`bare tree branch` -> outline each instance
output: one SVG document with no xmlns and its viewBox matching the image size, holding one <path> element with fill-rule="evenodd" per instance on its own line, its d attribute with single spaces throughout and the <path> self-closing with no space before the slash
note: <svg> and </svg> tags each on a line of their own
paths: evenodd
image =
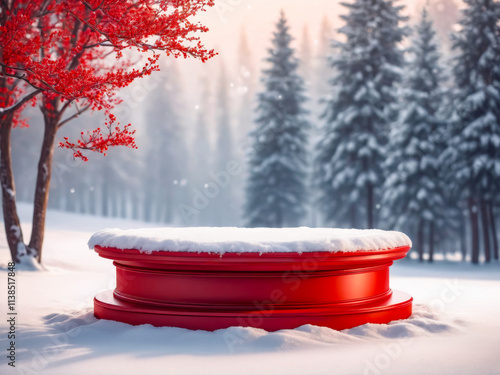
<svg viewBox="0 0 500 375">
<path fill-rule="evenodd" d="M 21 107 L 37 95 L 43 91 L 41 90 L 35 90 L 25 96 L 16 103 L 8 107 L 6 107 L 0 108 L 0 114 L 4 114 L 15 111 Z"/>
<path fill-rule="evenodd" d="M 65 119 L 60 122 L 59 123 L 57 126 L 58 130 L 60 128 L 68 122 L 76 118 L 83 113 L 89 109 L 90 109 L 91 105 L 89 104 L 84 107 L 80 109 L 79 109 L 72 115 Z"/>
<path fill-rule="evenodd" d="M 23 75 L 17 75 L 13 74 L 3 73 L 4 76 L 15 78 L 21 80 L 25 82 L 35 89 L 38 90 L 44 91 L 47 90 L 34 84 Z"/>
<path fill-rule="evenodd" d="M 92 8 L 89 3 L 85 1 L 81 1 L 86 7 L 92 11 L 96 11 L 97 10 L 101 7 L 104 2 L 104 0 L 101 0 L 101 3 L 94 8 Z"/>
</svg>

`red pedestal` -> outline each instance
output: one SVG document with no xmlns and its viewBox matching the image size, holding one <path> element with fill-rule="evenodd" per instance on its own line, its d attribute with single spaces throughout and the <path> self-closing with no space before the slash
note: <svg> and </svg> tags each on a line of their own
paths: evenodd
<svg viewBox="0 0 500 375">
<path fill-rule="evenodd" d="M 335 329 L 344 329 L 367 323 L 386 323 L 390 321 L 410 317 L 412 310 L 412 297 L 405 293 L 391 290 L 389 286 L 389 269 L 393 261 L 405 257 L 409 247 L 372 251 L 345 252 L 265 253 L 231 253 L 219 254 L 184 252 L 162 252 L 143 253 L 133 249 L 123 250 L 96 246 L 95 250 L 101 257 L 113 259 L 117 270 L 117 286 L 115 290 L 98 294 L 94 300 L 94 313 L 97 318 L 114 320 L 132 324 L 151 324 L 157 326 L 173 326 L 194 329 L 214 330 L 234 326 L 251 326 L 271 331 L 311 324 L 329 327 Z"/>
</svg>

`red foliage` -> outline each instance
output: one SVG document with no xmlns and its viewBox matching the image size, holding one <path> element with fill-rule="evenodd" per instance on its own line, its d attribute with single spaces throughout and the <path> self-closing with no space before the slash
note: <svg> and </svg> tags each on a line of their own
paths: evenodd
<svg viewBox="0 0 500 375">
<path fill-rule="evenodd" d="M 19 114 L 22 107 L 40 93 L 46 98 L 43 102 L 45 112 L 60 116 L 68 108 L 104 110 L 109 117 L 108 131 L 104 134 L 98 129 L 82 136 L 77 142 L 67 140 L 59 146 L 73 149 L 76 157 L 84 157 L 80 150 L 85 149 L 104 152 L 111 146 L 122 145 L 134 147 L 133 134 L 128 125 L 121 129 L 110 111 L 118 102 L 115 95 L 117 90 L 130 84 L 133 80 L 150 74 L 158 68 L 158 58 L 162 52 L 175 57 L 194 57 L 204 61 L 215 54 L 203 47 L 196 33 L 208 31 L 206 27 L 190 20 L 197 14 L 213 4 L 213 0 L 89 0 L 85 1 L 19 0 L 0 2 L 0 116 L 10 111 L 16 111 L 15 124 L 20 124 Z M 142 58 L 139 62 L 133 61 L 138 55 Z"/>
<path fill-rule="evenodd" d="M 105 154 L 109 147 L 118 146 L 126 146 L 132 148 L 137 148 L 133 135 L 135 134 L 135 130 L 131 131 L 129 130 L 130 124 L 127 125 L 122 129 L 118 126 L 113 127 L 114 117 L 110 114 L 110 121 L 106 123 L 107 132 L 103 134 L 100 127 L 90 132 L 81 132 L 80 137 L 76 142 L 70 142 L 68 137 L 64 137 L 65 142 L 60 142 L 58 146 L 74 150 L 73 156 L 76 158 L 80 158 L 85 161 L 89 161 L 87 156 L 83 155 L 82 150 L 90 150 Z"/>
</svg>

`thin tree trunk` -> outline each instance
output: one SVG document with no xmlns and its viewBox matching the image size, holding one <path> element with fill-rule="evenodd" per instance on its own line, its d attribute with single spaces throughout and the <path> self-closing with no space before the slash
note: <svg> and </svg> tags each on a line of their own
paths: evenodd
<svg viewBox="0 0 500 375">
<path fill-rule="evenodd" d="M 435 226 L 434 220 L 430 222 L 429 231 L 429 244 L 428 242 L 429 250 L 429 262 L 433 262 L 434 250 L 435 238 L 434 234 Z"/>
<path fill-rule="evenodd" d="M 173 212 L 174 202 L 176 201 L 175 197 L 177 197 L 177 187 L 171 186 L 170 188 L 166 190 L 164 207 L 161 218 L 160 217 L 161 222 L 166 223 L 172 223 L 173 219 Z"/>
<path fill-rule="evenodd" d="M 424 222 L 422 219 L 419 221 L 417 233 L 418 243 L 418 247 L 419 261 L 422 262 L 423 262 L 424 247 L 424 230 L 423 226 Z"/>
<path fill-rule="evenodd" d="M 101 182 L 101 212 L 102 216 L 107 217 L 109 217 L 109 190 L 108 182 L 106 176 L 106 172 L 103 179 Z"/>
<path fill-rule="evenodd" d="M 52 208 L 63 211 L 65 208 L 64 185 L 62 181 L 62 178 L 58 178 L 54 184 L 54 182 L 53 178 L 51 183 L 52 193 L 52 197 L 53 197 L 49 202 L 49 207 Z"/>
<path fill-rule="evenodd" d="M 148 222 L 152 222 L 153 200 L 153 188 L 154 184 L 148 179 L 146 185 L 143 196 L 144 196 L 143 203 L 143 212 L 144 220 Z"/>
<path fill-rule="evenodd" d="M 275 225 L 275 227 L 279 228 L 283 227 L 283 222 L 282 211 L 280 206 L 277 207 L 276 222 L 274 223 Z"/>
<path fill-rule="evenodd" d="M 164 184 L 159 184 L 158 199 L 156 203 L 156 210 L 155 221 L 159 223 L 165 223 L 166 221 L 165 219 L 167 215 L 167 211 L 168 203 L 170 199 L 169 194 L 171 194 L 170 188 L 166 188 L 162 185 Z"/>
<path fill-rule="evenodd" d="M 370 182 L 367 187 L 367 221 L 368 229 L 372 229 L 374 227 L 373 212 L 374 193 L 374 189 L 372 184 Z"/>
<path fill-rule="evenodd" d="M 89 188 L 86 186 L 83 191 L 82 194 L 82 201 L 81 210 L 84 214 L 89 215 L 90 215 L 91 196 L 90 193 Z"/>
<path fill-rule="evenodd" d="M 10 251 L 12 260 L 18 264 L 20 261 L 18 252 L 24 250 L 24 241 L 20 222 L 17 211 L 16 200 L 16 192 L 12 166 L 11 151 L 11 138 L 12 122 L 13 118 L 12 113 L 1 117 L 0 130 L 0 178 L 2 190 L 2 204 L 5 230 L 7 241 Z"/>
<path fill-rule="evenodd" d="M 42 247 L 44 237 L 46 213 L 49 196 L 50 183 L 51 177 L 55 138 L 57 131 L 57 125 L 59 121 L 59 116 L 51 112 L 44 111 L 44 117 L 45 129 L 38 166 L 34 202 L 31 239 L 28 247 L 36 253 L 37 261 L 41 263 Z M 52 107 L 56 108 L 54 103 Z"/>
<path fill-rule="evenodd" d="M 466 225 L 464 216 L 461 212 L 460 217 L 459 233 L 460 243 L 460 249 L 462 257 L 462 261 L 466 261 L 466 256 L 467 252 L 466 250 L 467 246 L 466 244 L 467 240 L 466 231 Z"/>
<path fill-rule="evenodd" d="M 83 183 L 82 186 L 78 191 L 78 200 L 79 206 L 78 204 L 78 209 L 81 214 L 87 214 L 88 212 L 87 196 L 88 196 L 86 187 L 83 187 Z"/>
<path fill-rule="evenodd" d="M 472 258 L 471 260 L 473 264 L 479 264 L 479 237 L 478 216 L 478 212 L 477 214 L 478 208 L 476 202 L 473 198 L 468 198 L 468 205 L 470 217 L 471 231 L 471 244 Z"/>
<path fill-rule="evenodd" d="M 481 209 L 481 217 L 483 233 L 483 238 L 485 258 L 486 263 L 491 261 L 490 235 L 490 225 L 488 207 L 490 205 L 482 200 L 480 205 Z"/>
<path fill-rule="evenodd" d="M 115 218 L 118 218 L 119 216 L 119 208 L 118 195 L 117 188 L 115 184 L 113 184 L 114 190 L 113 194 L 111 196 L 111 216 Z"/>
<path fill-rule="evenodd" d="M 350 211 L 351 227 L 352 228 L 356 228 L 356 207 L 355 205 L 351 205 Z"/>
<path fill-rule="evenodd" d="M 132 219 L 138 221 L 136 220 L 140 220 L 140 208 L 141 202 L 139 196 L 138 198 L 138 194 L 134 192 L 131 197 L 132 201 Z"/>
<path fill-rule="evenodd" d="M 493 210 L 493 205 L 491 202 L 488 208 L 489 214 L 490 226 L 492 234 L 493 256 L 495 260 L 499 260 L 499 247 L 497 233 L 496 223 L 495 216 Z"/>
<path fill-rule="evenodd" d="M 75 189 L 71 186 L 74 184 L 70 183 L 65 190 L 65 194 L 67 198 L 66 207 L 66 211 L 74 213 L 77 212 L 77 197 L 75 191 Z"/>
<path fill-rule="evenodd" d="M 123 188 L 120 192 L 120 216 L 122 219 L 126 219 L 127 217 L 127 201 L 126 197 L 127 193 Z"/>
<path fill-rule="evenodd" d="M 97 199 L 94 186 L 92 186 L 92 189 L 88 191 L 89 201 L 89 213 L 92 215 L 96 215 L 97 213 L 97 206 L 96 208 L 97 203 Z M 94 183 L 95 183 L 95 181 L 91 181 Z"/>
</svg>

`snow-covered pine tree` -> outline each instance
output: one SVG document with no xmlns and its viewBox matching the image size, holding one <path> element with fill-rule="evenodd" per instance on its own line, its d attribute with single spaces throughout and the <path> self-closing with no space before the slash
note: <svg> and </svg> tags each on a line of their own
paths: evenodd
<svg viewBox="0 0 500 375">
<path fill-rule="evenodd" d="M 441 128 L 446 124 L 438 117 L 442 94 L 442 69 L 439 63 L 440 56 L 435 39 L 433 24 L 429 19 L 427 9 L 423 9 L 420 21 L 415 28 L 414 35 L 410 49 L 411 59 L 407 67 L 397 121 L 392 124 L 385 165 L 387 173 L 382 196 L 382 215 L 385 224 L 392 228 L 405 231 L 410 237 L 415 239 L 420 260 L 423 261 L 424 243 L 428 243 L 429 251 L 429 261 L 433 259 L 436 230 L 442 229 L 446 214 L 445 207 L 444 189 L 440 174 L 439 156 L 443 150 L 440 134 Z"/>
<path fill-rule="evenodd" d="M 285 16 L 282 12 L 273 34 L 272 47 L 268 50 L 269 54 L 266 60 L 271 67 L 263 71 L 263 79 L 264 89 L 258 96 L 256 127 L 251 134 L 251 148 L 249 154 L 249 173 L 246 190 L 245 224 L 252 227 L 261 226 L 273 227 L 298 226 L 306 213 L 307 143 L 307 133 L 310 125 L 306 119 L 307 112 L 304 108 L 305 97 L 303 80 L 297 73 L 298 62 L 294 55 L 295 51 L 290 45 L 292 39 Z"/>
<path fill-rule="evenodd" d="M 407 19 L 400 14 L 403 7 L 396 5 L 394 0 L 356 0 L 351 4 L 342 4 L 350 10 L 347 15 L 342 16 L 346 24 L 338 31 L 345 35 L 345 42 L 338 44 L 336 56 L 331 58 L 331 66 L 336 71 L 331 83 L 331 97 L 326 99 L 326 109 L 323 115 L 325 122 L 322 138 L 317 147 L 316 168 L 315 178 L 320 190 L 319 202 L 327 221 L 335 221 L 335 225 L 345 225 L 346 219 L 350 217 L 351 227 L 361 226 L 358 217 L 360 213 L 366 216 L 366 227 L 373 228 L 375 221 L 374 211 L 379 200 L 379 189 L 383 182 L 383 162 L 385 158 L 384 152 L 387 141 L 390 122 L 393 120 L 392 107 L 397 101 L 396 85 L 401 79 L 400 69 L 404 62 L 402 50 L 398 47 L 408 30 L 400 24 Z"/>
<path fill-rule="evenodd" d="M 493 0 L 464 0 L 465 5 L 460 22 L 461 28 L 454 38 L 453 47 L 458 54 L 455 59 L 454 74 L 457 91 L 455 106 L 455 115 L 452 119 L 452 127 L 453 135 L 446 150 L 443 154 L 443 162 L 447 164 L 448 177 L 459 193 L 461 199 L 467 203 L 471 228 L 472 262 L 479 263 L 480 236 L 483 240 L 485 260 L 490 261 L 492 242 L 494 258 L 498 258 L 498 248 L 492 207 L 500 190 L 500 16 L 500 2 Z M 479 229 L 481 220 L 482 235 Z"/>
</svg>

